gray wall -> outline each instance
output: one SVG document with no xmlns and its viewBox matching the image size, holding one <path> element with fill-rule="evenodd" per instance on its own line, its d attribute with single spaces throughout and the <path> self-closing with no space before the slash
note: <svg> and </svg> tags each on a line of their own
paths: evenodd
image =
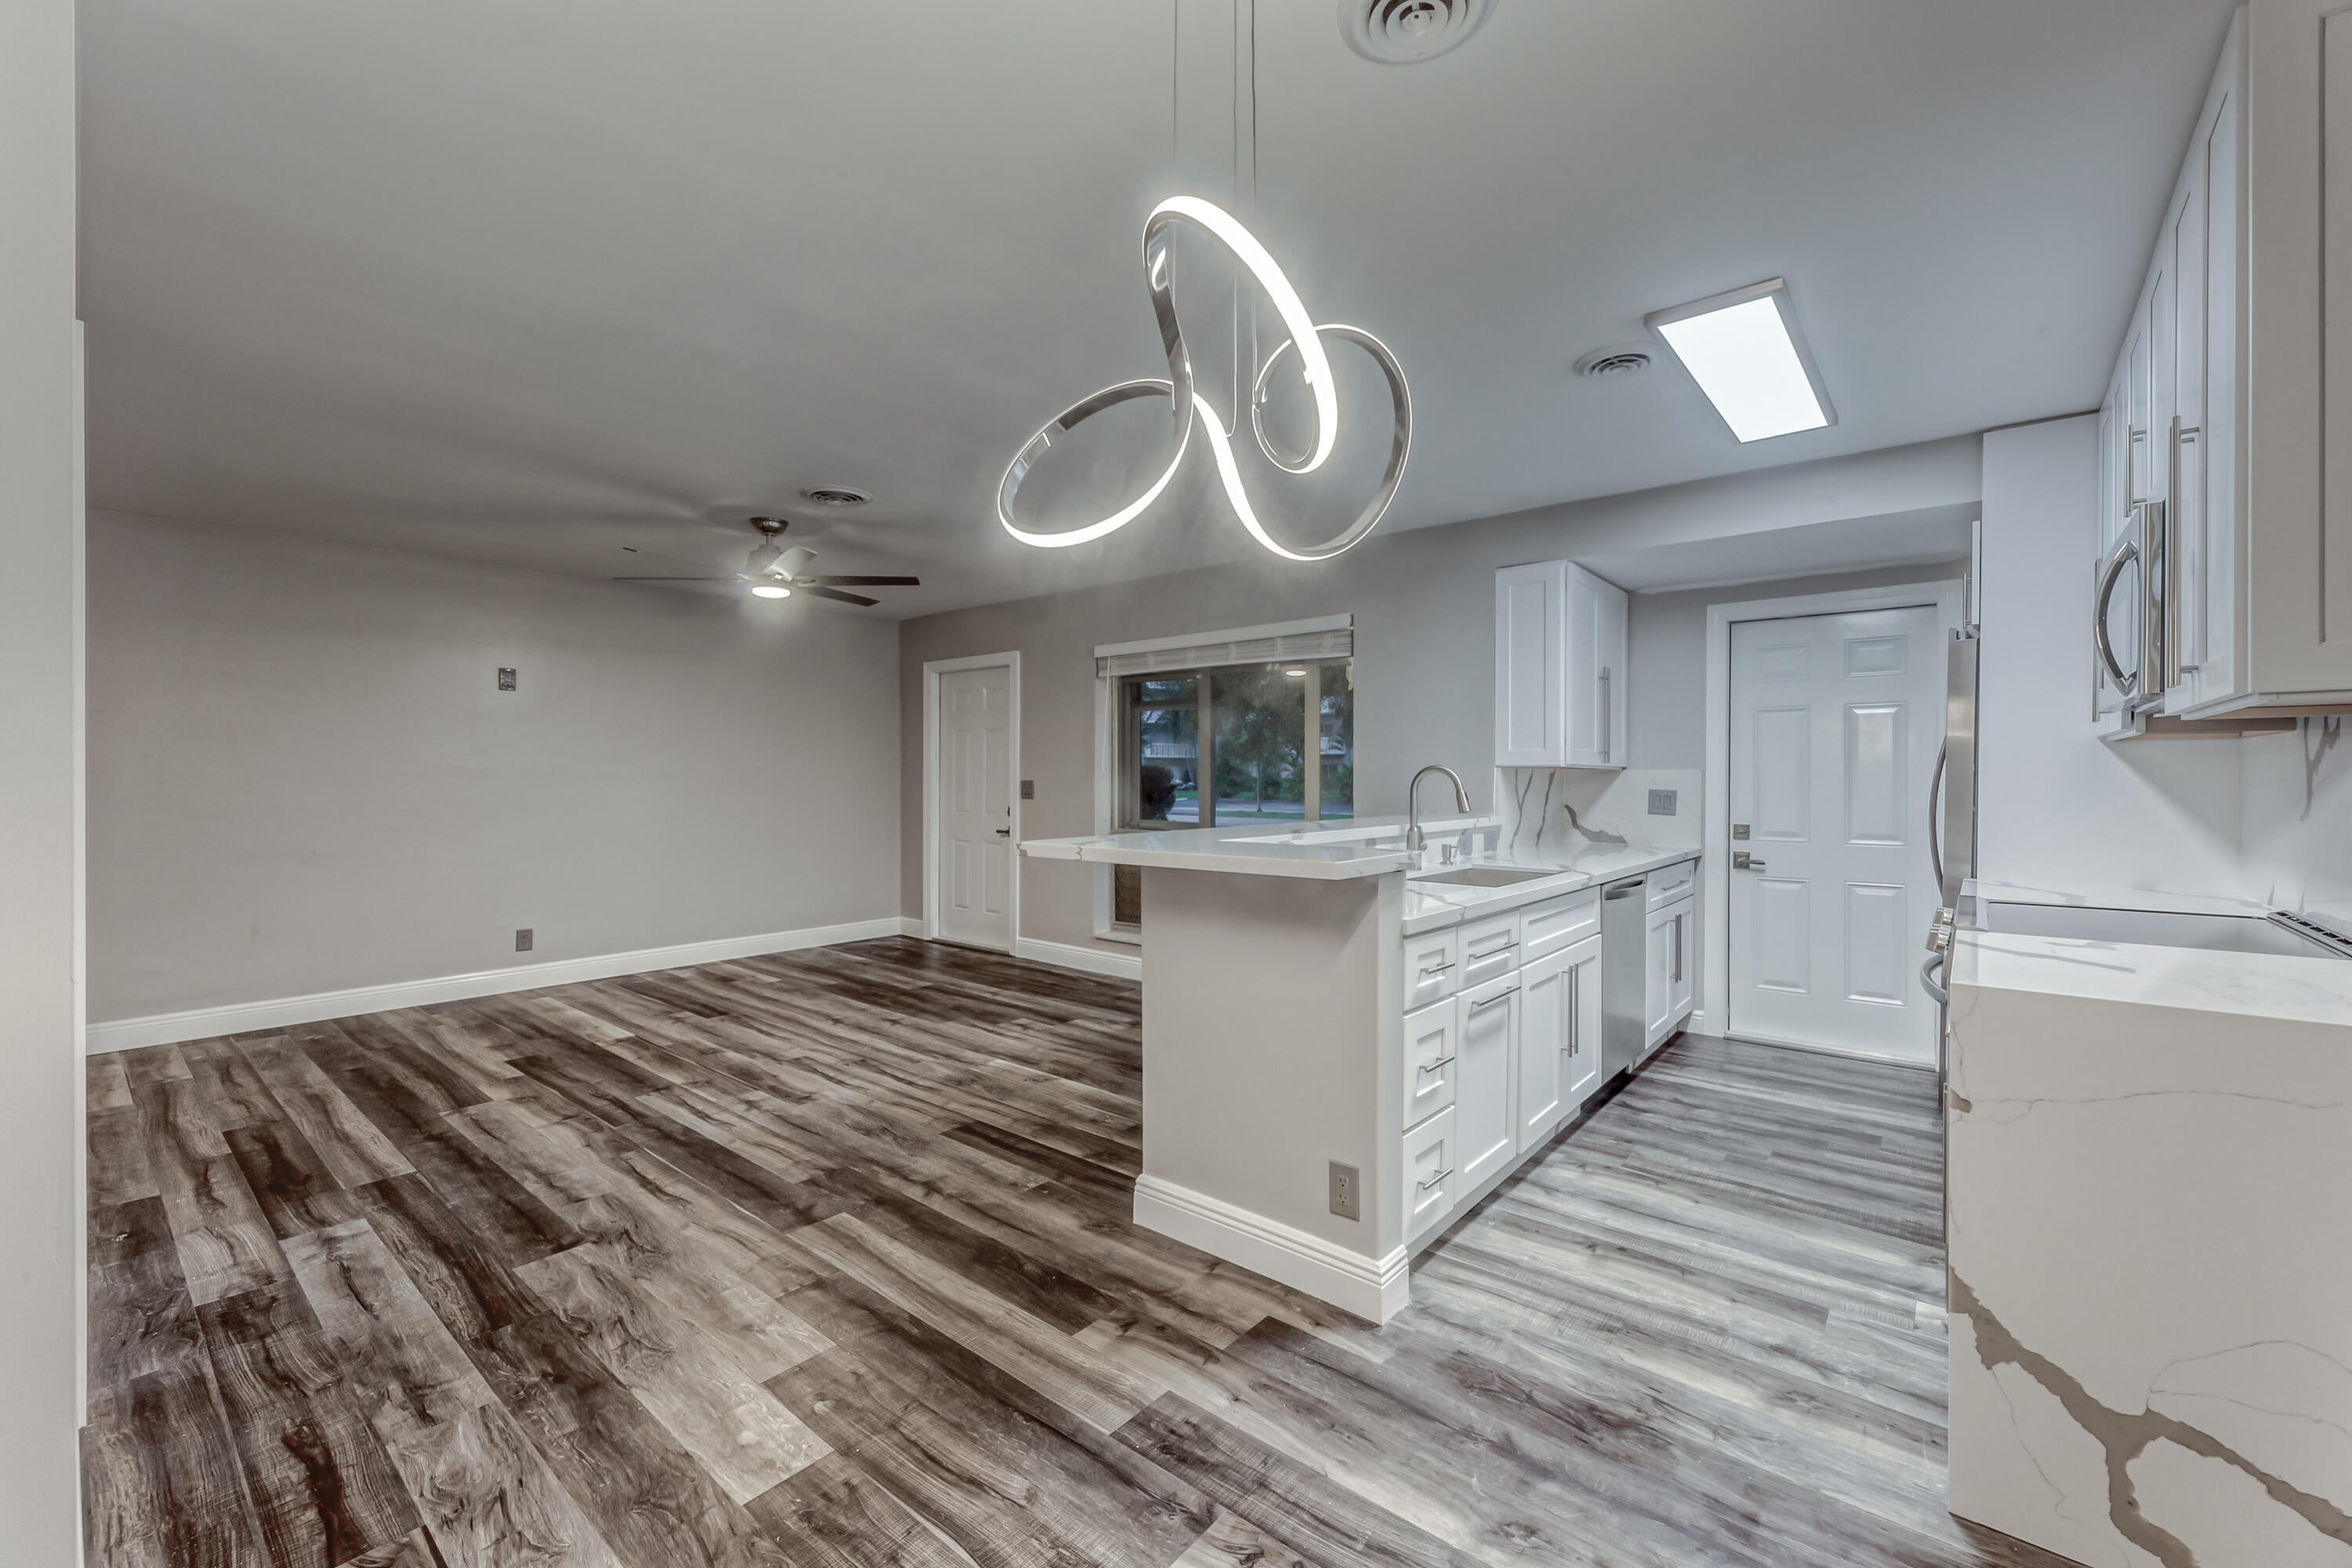
<svg viewBox="0 0 2352 1568">
<path fill-rule="evenodd" d="M 0 1253 L 6 1260 L 0 1327 L 0 1525 L 8 1561 L 47 1564 L 77 1562 L 77 1288 L 81 1276 L 77 960 L 79 536 L 76 489 L 74 6 L 58 0 L 13 4 L 0 38 L 0 207 L 8 227 L 0 249 Z"/>
<path fill-rule="evenodd" d="M 2246 870 L 2241 850 L 2241 742 L 2231 739 L 2157 740 L 2114 745 L 2098 738 L 2111 724 L 2090 718 L 2089 602 L 2096 509 L 2095 416 L 2084 416 L 1989 433 L 1984 438 L 1984 543 L 1979 767 L 1980 875 L 1986 879 L 2088 894 L 2119 889 L 2235 896 L 2245 889 Z"/>
<path fill-rule="evenodd" d="M 1022 772 L 1037 788 L 1022 813 L 1024 837 L 1075 837 L 1094 832 L 1094 647 L 1099 644 L 1348 613 L 1355 616 L 1359 813 L 1401 814 L 1411 772 L 1431 760 L 1455 766 L 1481 808 L 1491 805 L 1494 569 L 1507 563 L 1752 533 L 1758 530 L 1951 504 L 1957 485 L 1974 494 L 1974 438 L 1845 461 L 1809 465 L 1533 513 L 1379 536 L 1333 562 L 1303 565 L 1262 556 L 1228 565 L 909 620 L 900 629 L 901 912 L 919 917 L 922 909 L 922 665 L 927 661 L 1017 649 L 1022 653 Z M 1633 768 L 1698 767 L 1703 760 L 1702 632 L 1706 602 L 1759 596 L 1745 588 L 1634 599 L 1628 739 Z M 1093 869 L 1073 862 L 1023 861 L 1023 936 L 1093 946 Z M 1916 566 L 1775 584 L 1766 595 L 1950 575 L 1945 567 Z"/>
<path fill-rule="evenodd" d="M 799 605 L 757 605 L 236 530 L 102 515 L 90 521 L 89 827 L 91 1017 L 101 1021 L 890 916 L 898 901 L 897 630 L 890 624 Z M 495 690 L 498 666 L 519 668 L 519 691 Z M 535 927 L 536 951 L 518 956 L 511 932 Z"/>
</svg>

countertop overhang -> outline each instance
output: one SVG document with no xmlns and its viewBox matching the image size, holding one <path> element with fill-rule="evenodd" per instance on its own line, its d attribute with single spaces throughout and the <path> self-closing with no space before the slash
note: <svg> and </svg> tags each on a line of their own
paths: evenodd
<svg viewBox="0 0 2352 1568">
<path fill-rule="evenodd" d="M 1698 847 L 1604 845 L 1513 847 L 1464 864 L 1493 865 L 1546 873 L 1502 888 L 1428 882 L 1412 872 L 1442 870 L 1433 858 L 1437 842 L 1466 833 L 1498 829 L 1498 817 L 1456 816 L 1423 821 L 1433 847 L 1419 857 L 1402 848 L 1406 818 L 1360 818 L 1343 827 L 1310 826 L 1285 833 L 1262 824 L 1024 841 L 1020 852 L 1034 858 L 1337 881 L 1399 873 L 1407 875 L 1402 932 L 1409 936 L 1659 868 L 1701 858 Z"/>
</svg>

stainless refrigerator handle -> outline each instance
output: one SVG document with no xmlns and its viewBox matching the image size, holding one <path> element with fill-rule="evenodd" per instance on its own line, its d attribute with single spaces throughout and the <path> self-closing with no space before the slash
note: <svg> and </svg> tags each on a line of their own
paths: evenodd
<svg viewBox="0 0 2352 1568">
<path fill-rule="evenodd" d="M 2139 677 L 2137 671 L 2126 673 L 2116 658 L 2108 634 L 2107 618 L 2115 587 L 2122 567 L 2139 558 L 2139 546 L 2128 537 L 2118 544 L 2101 574 L 2095 600 L 2094 622 L 2095 647 L 2110 678 L 2126 700 L 2135 693 Z"/>
<path fill-rule="evenodd" d="M 1935 977 L 1947 960 L 1943 952 L 1932 953 L 1923 963 L 1920 972 L 1920 983 L 1925 993 L 1940 1007 L 1948 1005 L 1949 1001 L 1948 992 Z"/>
<path fill-rule="evenodd" d="M 2167 673 L 2165 582 L 2168 568 L 2168 503 L 2164 500 L 2151 499 L 2143 503 L 2140 531 L 2141 569 L 2139 574 L 2141 606 L 2140 674 L 2134 707 L 2153 709 L 2162 701 Z"/>
<path fill-rule="evenodd" d="M 1948 756 L 1948 740 L 1939 745 L 1927 797 L 1927 840 L 1936 885 L 1940 889 L 1945 880 L 1940 826 L 1937 806 L 1938 795 L 1946 774 Z"/>
</svg>

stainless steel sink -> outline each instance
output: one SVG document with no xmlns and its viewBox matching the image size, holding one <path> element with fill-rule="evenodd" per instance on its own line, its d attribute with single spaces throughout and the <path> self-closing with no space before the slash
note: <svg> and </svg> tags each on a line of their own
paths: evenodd
<svg viewBox="0 0 2352 1568">
<path fill-rule="evenodd" d="M 1501 888 L 1559 874 L 1552 870 L 1484 865 L 1472 865 L 1444 871 L 1411 876 L 1409 881 L 1424 884 L 1456 885 L 1486 888 Z"/>
</svg>

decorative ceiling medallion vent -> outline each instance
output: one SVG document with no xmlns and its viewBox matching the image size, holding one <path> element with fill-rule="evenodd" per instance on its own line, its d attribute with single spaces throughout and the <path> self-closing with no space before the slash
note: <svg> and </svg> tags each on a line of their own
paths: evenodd
<svg viewBox="0 0 2352 1568">
<path fill-rule="evenodd" d="M 1147 285 L 1166 351 L 1170 377 L 1131 380 L 1101 389 L 1065 410 L 1023 445 L 1002 478 L 997 501 L 998 519 L 1007 532 L 1025 544 L 1047 548 L 1078 545 L 1106 537 L 1139 515 L 1164 491 L 1181 465 L 1196 426 L 1209 445 L 1229 502 L 1251 535 L 1270 552 L 1292 561 L 1317 561 L 1337 555 L 1368 535 L 1387 510 L 1405 467 L 1412 435 L 1410 396 L 1401 363 L 1373 334 L 1350 325 L 1313 322 L 1298 295 L 1264 247 L 1232 215 L 1206 200 L 1186 196 L 1163 201 L 1147 218 L 1141 241 Z M 1252 431 L 1261 453 L 1291 475 L 1314 472 L 1329 458 L 1339 434 L 1337 394 L 1323 339 L 1349 342 L 1368 352 L 1384 374 L 1391 392 L 1393 430 L 1387 467 L 1376 492 L 1352 524 L 1322 543 L 1295 550 L 1277 542 L 1262 524 L 1243 485 L 1227 427 L 1199 391 L 1171 294 L 1169 248 L 1178 222 L 1190 223 L 1220 242 L 1255 279 L 1290 335 L 1259 366 L 1250 391 Z M 1132 399 L 1169 396 L 1173 424 L 1172 454 L 1160 477 L 1120 510 L 1088 525 L 1050 534 L 1033 531 L 1016 522 L 1015 498 L 1027 474 L 1062 437 L 1095 415 Z M 1278 451 L 1261 417 L 1273 372 L 1295 350 L 1314 408 L 1315 439 L 1304 453 Z"/>
<path fill-rule="evenodd" d="M 1599 379 L 1621 378 L 1640 374 L 1650 367 L 1653 358 L 1645 349 L 1634 348 L 1602 348 L 1589 353 L 1575 362 L 1574 372 L 1581 377 Z"/>
<path fill-rule="evenodd" d="M 1339 0 L 1339 22 L 1343 37 L 1357 53 L 1378 63 L 1409 64 L 1429 59 L 1455 48 L 1478 29 L 1493 8 L 1494 0 Z"/>
</svg>

